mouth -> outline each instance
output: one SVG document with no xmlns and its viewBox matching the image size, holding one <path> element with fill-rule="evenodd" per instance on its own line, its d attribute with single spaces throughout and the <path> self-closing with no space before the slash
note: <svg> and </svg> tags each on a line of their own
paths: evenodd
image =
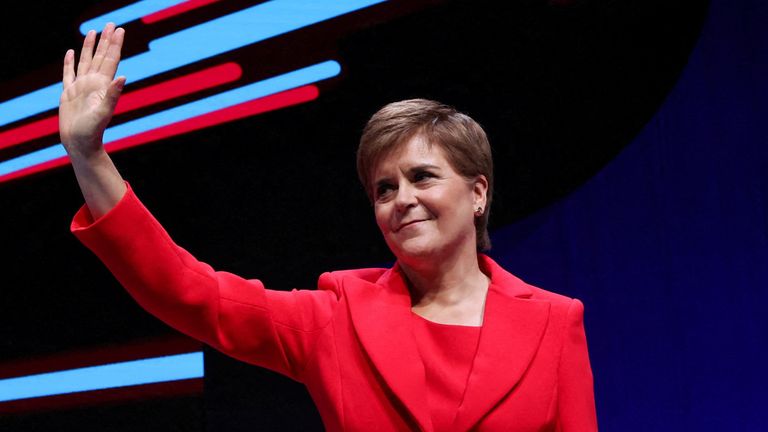
<svg viewBox="0 0 768 432">
<path fill-rule="evenodd" d="M 416 219 L 418 220 L 414 220 L 404 223 L 401 224 L 393 231 L 398 232 L 405 228 L 427 220 L 428 219 Z"/>
</svg>

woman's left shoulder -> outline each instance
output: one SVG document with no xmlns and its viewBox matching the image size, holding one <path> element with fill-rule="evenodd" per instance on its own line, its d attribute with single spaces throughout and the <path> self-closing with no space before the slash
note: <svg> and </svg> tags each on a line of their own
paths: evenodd
<svg viewBox="0 0 768 432">
<path fill-rule="evenodd" d="M 532 292 L 531 298 L 538 300 L 544 300 L 549 302 L 555 305 L 565 307 L 572 307 L 574 302 L 582 303 L 578 299 L 574 298 L 555 292 L 543 289 L 539 287 L 533 285 L 527 284 Z"/>
<path fill-rule="evenodd" d="M 579 302 L 578 300 L 556 292 L 543 289 L 524 280 L 520 277 L 510 272 L 504 268 L 498 263 L 486 255 L 481 255 L 481 265 L 486 273 L 491 277 L 491 282 L 509 295 L 521 298 L 526 298 L 532 300 L 546 301 L 557 307 L 570 307 L 573 302 Z"/>
</svg>

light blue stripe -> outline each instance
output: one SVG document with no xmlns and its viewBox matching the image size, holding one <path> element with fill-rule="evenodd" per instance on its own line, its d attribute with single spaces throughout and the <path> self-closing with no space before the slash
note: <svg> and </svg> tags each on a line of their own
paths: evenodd
<svg viewBox="0 0 768 432">
<path fill-rule="evenodd" d="M 176 107 L 109 128 L 105 131 L 104 138 L 105 144 L 130 136 L 235 105 L 247 101 L 305 85 L 338 75 L 341 70 L 340 64 L 332 60 L 320 63 L 280 75 Z M 61 143 L 56 145 L 26 154 L 15 158 L 0 162 L 0 176 L 46 162 L 67 155 Z"/>
<path fill-rule="evenodd" d="M 31 152 L 15 158 L 0 162 L 0 176 L 56 159 L 61 157 L 66 156 L 66 151 L 61 143 Z"/>
<path fill-rule="evenodd" d="M 149 51 L 124 60 L 119 66 L 118 75 L 124 75 L 134 82 L 251 44 L 382 2 L 385 0 L 272 0 L 158 39 L 150 43 Z M 55 108 L 61 92 L 61 84 L 55 84 L 0 104 L 0 126 Z"/>
<path fill-rule="evenodd" d="M 106 23 L 112 22 L 119 26 L 153 13 L 184 2 L 186 0 L 142 0 L 119 9 L 110 12 L 82 23 L 80 27 L 80 32 L 84 35 L 90 30 L 101 31 Z"/>
<path fill-rule="evenodd" d="M 39 397 L 146 384 L 204 377 L 203 352 L 189 353 L 88 367 L 0 380 L 0 402 Z"/>
<path fill-rule="evenodd" d="M 215 95 L 180 106 L 176 107 L 116 126 L 105 131 L 104 141 L 106 143 L 180 121 L 225 108 L 244 102 L 294 88 L 338 75 L 341 69 L 339 64 L 334 61 L 327 61 L 294 71 Z"/>
</svg>

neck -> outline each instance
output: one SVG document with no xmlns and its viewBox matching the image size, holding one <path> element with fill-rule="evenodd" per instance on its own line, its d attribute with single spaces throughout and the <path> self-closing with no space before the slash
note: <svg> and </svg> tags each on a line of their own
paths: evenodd
<svg viewBox="0 0 768 432">
<path fill-rule="evenodd" d="M 480 299 L 484 300 L 488 285 L 489 279 L 480 269 L 477 252 L 474 248 L 467 250 L 462 250 L 457 253 L 437 259 L 411 262 L 400 261 L 400 266 L 410 285 L 413 309 L 435 307 L 456 307 L 468 302 L 476 303 Z"/>
</svg>

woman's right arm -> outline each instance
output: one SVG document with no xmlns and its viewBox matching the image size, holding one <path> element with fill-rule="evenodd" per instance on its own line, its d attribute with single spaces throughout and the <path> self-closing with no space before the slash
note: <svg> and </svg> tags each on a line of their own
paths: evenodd
<svg viewBox="0 0 768 432">
<path fill-rule="evenodd" d="M 178 330 L 238 359 L 268 368 L 300 381 L 305 366 L 312 357 L 316 342 L 331 322 L 339 298 L 337 285 L 332 277 L 326 276 L 319 283 L 320 290 L 277 291 L 266 289 L 260 280 L 248 280 L 228 272 L 217 271 L 176 244 L 162 226 L 143 205 L 127 184 L 127 194 L 107 213 L 95 221 L 84 206 L 75 216 L 71 228 L 76 237 L 97 256 L 130 294 L 144 309 Z"/>
<path fill-rule="evenodd" d="M 63 90 L 60 101 L 59 114 L 59 129 L 62 142 L 70 158 L 79 185 L 89 210 L 94 219 L 101 217 L 116 205 L 126 192 L 126 185 L 103 146 L 103 133 L 111 118 L 125 82 L 125 77 L 114 78 L 119 63 L 125 31 L 110 23 L 105 26 L 95 50 L 96 32 L 92 30 L 86 35 L 76 69 L 74 50 L 68 50 L 64 58 L 63 75 Z"/>
<path fill-rule="evenodd" d="M 338 297 L 332 290 L 287 292 L 267 290 L 259 280 L 247 280 L 230 273 L 216 271 L 174 243 L 170 236 L 142 204 L 122 178 L 102 146 L 103 133 L 113 114 L 125 81 L 124 77 L 115 78 L 125 31 L 108 23 L 94 51 L 96 35 L 92 30 L 86 35 L 78 65 L 74 64 L 74 51 L 68 51 L 64 60 L 63 85 L 59 114 L 61 140 L 68 153 L 87 206 L 78 211 L 71 228 L 77 238 L 96 254 L 141 306 L 176 329 L 205 342 L 236 358 L 266 367 L 299 380 L 318 336 L 330 322 Z"/>
</svg>

